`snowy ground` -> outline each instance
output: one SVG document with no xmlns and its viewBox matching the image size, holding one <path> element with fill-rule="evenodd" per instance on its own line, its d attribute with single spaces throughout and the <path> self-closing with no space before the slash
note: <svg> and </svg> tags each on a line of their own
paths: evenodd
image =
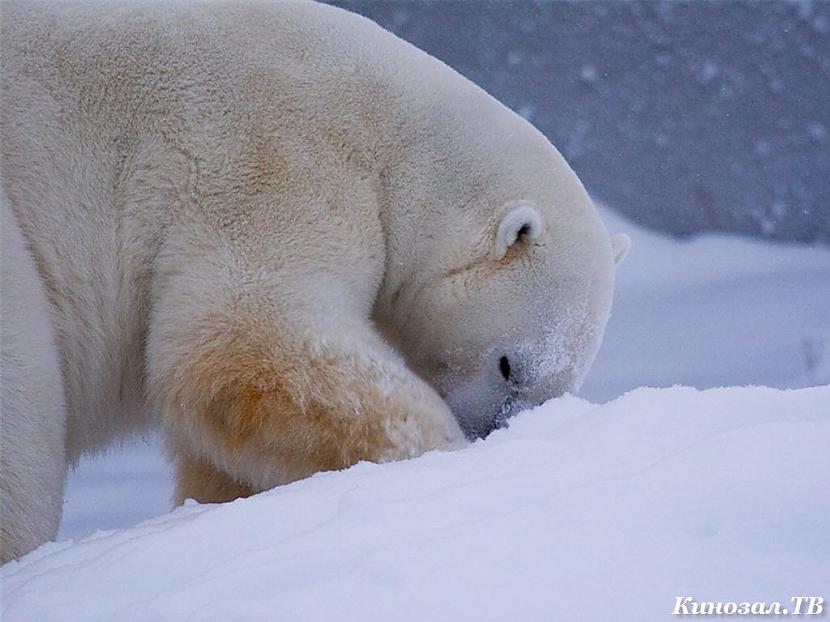
<svg viewBox="0 0 830 622">
<path fill-rule="evenodd" d="M 613 312 L 600 353 L 581 394 L 593 401 L 606 401 L 640 385 L 664 387 L 681 384 L 704 388 L 733 385 L 761 384 L 780 388 L 794 388 L 830 383 L 830 249 L 772 243 L 722 235 L 707 235 L 682 242 L 634 226 L 608 210 L 601 211 L 610 232 L 623 231 L 632 236 L 632 248 L 619 271 Z"/>
<path fill-rule="evenodd" d="M 679 388 L 639 389 L 601 407 L 569 397 L 520 415 L 510 427 L 460 452 L 430 454 L 413 461 L 382 466 L 364 463 L 344 472 L 324 474 L 226 505 L 190 505 L 132 529 L 100 533 L 77 544 L 53 543 L 2 569 L 5 622 L 145 621 L 312 620 L 628 621 L 669 619 L 677 597 L 691 596 L 700 601 L 780 601 L 789 608 L 791 596 L 830 596 L 830 535 L 826 521 L 830 511 L 827 477 L 830 472 L 830 386 L 786 392 L 765 388 L 730 388 L 705 391 Z"/>
<path fill-rule="evenodd" d="M 54 543 L 2 569 L 4 620 L 308 620 L 319 619 L 634 620 L 659 620 L 673 608 L 675 596 L 688 594 L 702 600 L 783 600 L 799 595 L 830 595 L 829 494 L 830 386 L 790 393 L 765 389 L 728 389 L 699 393 L 691 389 L 640 390 L 614 400 L 634 387 L 760 385 L 787 388 L 830 384 L 830 251 L 714 236 L 680 242 L 638 229 L 603 211 L 611 231 L 627 231 L 634 245 L 620 272 L 615 308 L 602 350 L 582 394 L 600 407 L 569 397 L 518 417 L 510 428 L 458 453 L 430 455 L 405 464 L 357 467 L 344 473 L 324 475 L 220 508 L 190 506 L 131 530 L 96 535 L 81 544 Z M 168 511 L 170 477 L 156 443 L 150 440 L 84 463 L 70 478 L 60 540 L 83 538 L 98 529 L 122 528 Z"/>
</svg>

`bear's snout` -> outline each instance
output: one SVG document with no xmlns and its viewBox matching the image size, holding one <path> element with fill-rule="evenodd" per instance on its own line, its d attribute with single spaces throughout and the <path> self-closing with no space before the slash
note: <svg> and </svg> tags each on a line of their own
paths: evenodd
<svg viewBox="0 0 830 622">
<path fill-rule="evenodd" d="M 559 396 L 571 389 L 572 368 L 578 358 L 571 348 L 550 348 L 545 344 L 527 344 L 498 353 L 496 365 L 506 392 L 531 402 L 544 400 Z M 537 396 L 541 400 L 534 400 L 532 396 Z"/>
</svg>

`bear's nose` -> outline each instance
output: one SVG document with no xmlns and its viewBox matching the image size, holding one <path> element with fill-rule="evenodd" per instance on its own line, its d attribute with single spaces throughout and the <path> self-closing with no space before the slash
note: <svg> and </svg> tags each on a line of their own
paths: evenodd
<svg viewBox="0 0 830 622">
<path fill-rule="evenodd" d="M 549 370 L 531 355 L 523 351 L 511 350 L 513 351 L 501 352 L 497 362 L 500 375 L 509 394 L 515 395 L 525 401 L 539 403 L 551 398 L 559 396 L 572 389 L 572 374 L 570 368 L 553 367 Z"/>
<path fill-rule="evenodd" d="M 526 364 L 523 362 L 522 358 L 514 353 L 504 353 L 499 360 L 499 370 L 503 378 L 510 387 L 515 390 L 519 390 L 527 386 L 530 380 Z"/>
</svg>

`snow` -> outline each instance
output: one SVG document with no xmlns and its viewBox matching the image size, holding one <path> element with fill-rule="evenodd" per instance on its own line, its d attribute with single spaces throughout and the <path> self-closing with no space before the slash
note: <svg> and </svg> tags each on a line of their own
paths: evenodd
<svg viewBox="0 0 830 622">
<path fill-rule="evenodd" d="M 605 401 L 641 385 L 666 387 L 677 383 L 703 388 L 728 385 L 762 384 L 786 389 L 830 383 L 830 248 L 783 244 L 715 234 L 680 241 L 637 227 L 607 209 L 601 212 L 610 232 L 623 231 L 633 238 L 631 250 L 620 268 L 612 314 L 600 352 L 581 393 L 592 400 Z"/>
<path fill-rule="evenodd" d="M 0 570 L 4 588 L 3 621 L 16 621 L 305 620 L 657 620 L 668 616 L 678 595 L 704 600 L 785 602 L 795 595 L 824 595 L 830 582 L 827 477 L 830 473 L 830 387 L 785 391 L 757 387 L 698 390 L 678 387 L 663 389 L 638 389 L 600 407 L 570 396 L 518 416 L 510 427 L 459 452 L 434 452 L 413 461 L 383 465 L 363 463 L 347 471 L 324 474 L 225 505 L 190 505 L 131 529 L 99 533 L 79 543 L 52 543 Z"/>
<path fill-rule="evenodd" d="M 619 273 L 615 307 L 600 354 L 579 399 L 569 396 L 517 416 L 509 427 L 461 451 L 429 454 L 411 462 L 382 465 L 361 464 L 345 472 L 324 474 L 247 499 L 219 506 L 189 505 L 167 514 L 173 484 L 155 438 L 83 462 L 69 480 L 60 540 L 0 569 L 3 622 L 22 620 L 311 620 L 337 618 L 341 620 L 654 620 L 670 614 L 676 596 L 690 595 L 700 600 L 782 600 L 799 595 L 829 595 L 830 497 L 826 491 L 830 462 L 830 250 L 711 235 L 681 242 L 639 228 L 603 209 L 610 231 L 629 233 L 634 244 Z M 763 383 L 775 388 L 749 387 L 709 388 Z"/>
</svg>

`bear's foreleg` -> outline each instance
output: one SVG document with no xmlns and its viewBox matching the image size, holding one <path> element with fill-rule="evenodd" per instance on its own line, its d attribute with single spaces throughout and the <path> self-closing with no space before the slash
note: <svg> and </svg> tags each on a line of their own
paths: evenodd
<svg viewBox="0 0 830 622">
<path fill-rule="evenodd" d="M 252 487 L 231 477 L 226 473 L 218 469 L 205 459 L 195 458 L 183 451 L 179 451 L 174 455 L 176 472 L 175 504 L 179 505 L 188 499 L 193 499 L 201 503 L 216 503 L 234 500 L 238 498 L 250 496 L 254 491 Z"/>
<path fill-rule="evenodd" d="M 413 457 L 427 450 L 461 444 L 463 436 L 448 407 L 430 386 L 413 374 L 364 317 L 343 318 L 344 310 L 338 310 L 337 321 L 319 315 L 319 304 L 302 311 L 292 304 L 290 313 L 282 313 L 279 305 L 257 295 L 240 297 L 226 309 L 185 318 L 179 309 L 173 318 L 160 311 L 152 323 L 149 353 L 150 380 L 162 413 L 169 447 L 178 470 L 178 501 L 192 496 L 200 501 L 223 501 L 305 477 L 317 471 L 341 469 L 362 460 L 385 461 Z"/>
</svg>

